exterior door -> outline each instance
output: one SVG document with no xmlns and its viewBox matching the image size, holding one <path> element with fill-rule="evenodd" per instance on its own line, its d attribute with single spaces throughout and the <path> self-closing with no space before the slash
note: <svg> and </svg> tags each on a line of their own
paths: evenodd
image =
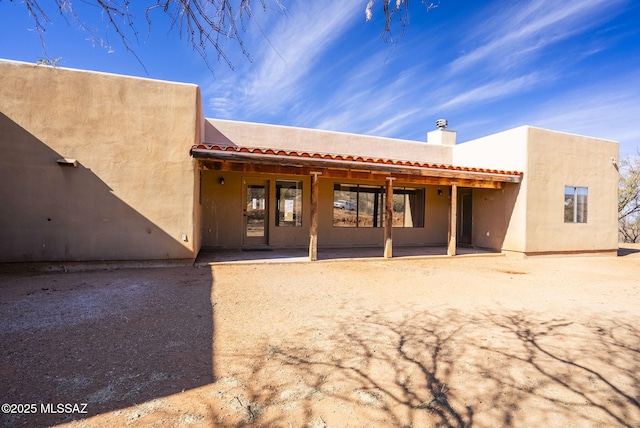
<svg viewBox="0 0 640 428">
<path fill-rule="evenodd" d="M 458 240 L 460 244 L 472 245 L 472 194 L 471 189 L 466 189 L 461 191 L 460 196 L 460 231 Z"/>
<path fill-rule="evenodd" d="M 243 226 L 244 230 L 243 237 L 243 246 L 266 246 L 268 243 L 268 215 L 269 211 L 268 204 L 268 194 L 269 196 L 268 182 L 264 181 L 243 181 L 243 197 L 244 201 L 243 208 Z"/>
</svg>

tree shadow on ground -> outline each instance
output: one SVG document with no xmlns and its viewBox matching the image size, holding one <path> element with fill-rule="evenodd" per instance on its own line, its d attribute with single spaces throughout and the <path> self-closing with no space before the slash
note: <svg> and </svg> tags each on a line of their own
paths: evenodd
<svg viewBox="0 0 640 428">
<path fill-rule="evenodd" d="M 252 361 L 247 373 L 236 373 L 243 388 L 239 401 L 245 419 L 233 423 L 237 426 L 257 424 L 267 426 L 303 420 L 310 426 L 434 426 L 438 427 L 595 426 L 637 427 L 640 419 L 640 334 L 635 326 L 639 319 L 627 320 L 612 317 L 583 320 L 519 311 L 467 313 L 456 310 L 415 312 L 407 308 L 385 312 L 380 310 L 345 310 L 340 318 L 318 320 L 318 325 L 334 324 L 328 338 L 313 328 L 296 331 L 285 343 L 267 344 L 257 354 L 228 356 Z M 265 385 L 261 378 L 268 378 L 270 383 Z"/>
<path fill-rule="evenodd" d="M 493 316 L 485 314 L 484 318 L 508 335 L 518 340 L 518 347 L 510 349 L 481 346 L 482 350 L 500 355 L 517 366 L 522 367 L 538 379 L 537 384 L 522 389 L 517 382 L 517 377 L 503 373 L 493 379 L 519 391 L 519 399 L 526 400 L 533 398 L 556 411 L 564 410 L 568 420 L 578 417 L 596 426 L 638 426 L 640 414 L 640 391 L 637 386 L 640 379 L 640 336 L 636 327 L 629 322 L 617 319 L 596 319 L 582 322 L 561 318 L 540 320 L 522 313 L 514 313 L 509 315 Z"/>
<path fill-rule="evenodd" d="M 2 346 L 0 357 L 0 386 L 3 402 L 18 403 L 36 403 L 36 414 L 7 413 L 0 415 L 0 426 L 49 426 L 115 411 L 213 383 L 212 353 L 213 321 L 211 298 L 212 278 L 210 270 L 183 267 L 44 274 L 23 273 L 0 274 L 0 342 Z M 50 413 L 42 411 L 41 404 L 86 403 L 86 413 Z M 124 412 L 131 421 L 144 416 L 142 408 Z"/>
</svg>

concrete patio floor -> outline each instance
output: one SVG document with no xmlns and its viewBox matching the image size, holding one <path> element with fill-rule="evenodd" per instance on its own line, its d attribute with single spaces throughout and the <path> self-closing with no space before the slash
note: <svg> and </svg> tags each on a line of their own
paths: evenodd
<svg viewBox="0 0 640 428">
<path fill-rule="evenodd" d="M 200 251 L 194 265 L 199 266 L 234 263 L 297 263 L 306 262 L 310 263 L 308 249 L 304 248 L 290 249 L 259 248 L 246 250 L 232 249 L 204 249 Z M 353 247 L 351 248 L 318 248 L 318 261 L 361 260 L 384 260 L 382 247 Z M 447 257 L 447 246 L 430 246 L 426 247 L 393 247 L 393 259 L 404 258 Z M 489 249 L 470 247 L 457 247 L 457 256 L 502 256 L 503 254 Z"/>
</svg>

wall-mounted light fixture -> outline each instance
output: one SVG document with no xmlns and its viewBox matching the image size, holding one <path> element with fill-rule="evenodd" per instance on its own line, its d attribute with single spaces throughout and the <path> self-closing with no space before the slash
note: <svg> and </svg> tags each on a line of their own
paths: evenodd
<svg viewBox="0 0 640 428">
<path fill-rule="evenodd" d="M 219 179 L 219 183 L 220 185 L 224 185 L 225 184 L 225 180 L 224 177 L 220 177 Z"/>
<path fill-rule="evenodd" d="M 61 159 L 57 159 L 56 162 L 58 165 L 65 166 L 71 166 L 75 168 L 75 166 L 76 168 L 78 163 L 76 159 L 64 158 L 59 158 Z"/>
</svg>

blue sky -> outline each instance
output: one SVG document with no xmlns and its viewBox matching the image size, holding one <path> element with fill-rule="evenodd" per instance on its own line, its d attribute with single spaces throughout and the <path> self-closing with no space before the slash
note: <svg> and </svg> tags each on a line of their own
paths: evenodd
<svg viewBox="0 0 640 428">
<path fill-rule="evenodd" d="M 233 40 L 226 41 L 225 49 L 235 67 L 234 71 L 210 54 L 213 73 L 185 40 L 180 40 L 161 13 L 153 14 L 154 23 L 148 35 L 143 9 L 135 10 L 138 40 L 130 36 L 131 44 L 144 67 L 122 45 L 113 31 L 106 33 L 106 47 L 97 45 L 86 32 L 52 12 L 45 36 L 48 57 L 61 58 L 59 66 L 194 83 L 201 86 L 205 116 L 374 135 L 424 141 L 426 132 L 435 128 L 435 119 L 446 118 L 461 142 L 522 125 L 529 125 L 620 141 L 621 155 L 635 153 L 640 144 L 640 2 L 636 0 L 518 0 L 472 1 L 440 0 L 438 7 L 427 12 L 420 1 L 412 0 L 409 22 L 403 37 L 393 44 L 383 42 L 380 4 L 375 5 L 373 21 L 365 22 L 366 0 L 332 0 L 312 1 L 278 0 L 268 0 L 266 11 L 254 0 L 254 14 L 242 35 L 252 60 L 245 58 Z M 0 1 L 0 58 L 34 62 L 45 55 L 23 3 Z M 73 3 L 88 23 L 104 35 L 106 19 L 81 0 Z"/>
</svg>

